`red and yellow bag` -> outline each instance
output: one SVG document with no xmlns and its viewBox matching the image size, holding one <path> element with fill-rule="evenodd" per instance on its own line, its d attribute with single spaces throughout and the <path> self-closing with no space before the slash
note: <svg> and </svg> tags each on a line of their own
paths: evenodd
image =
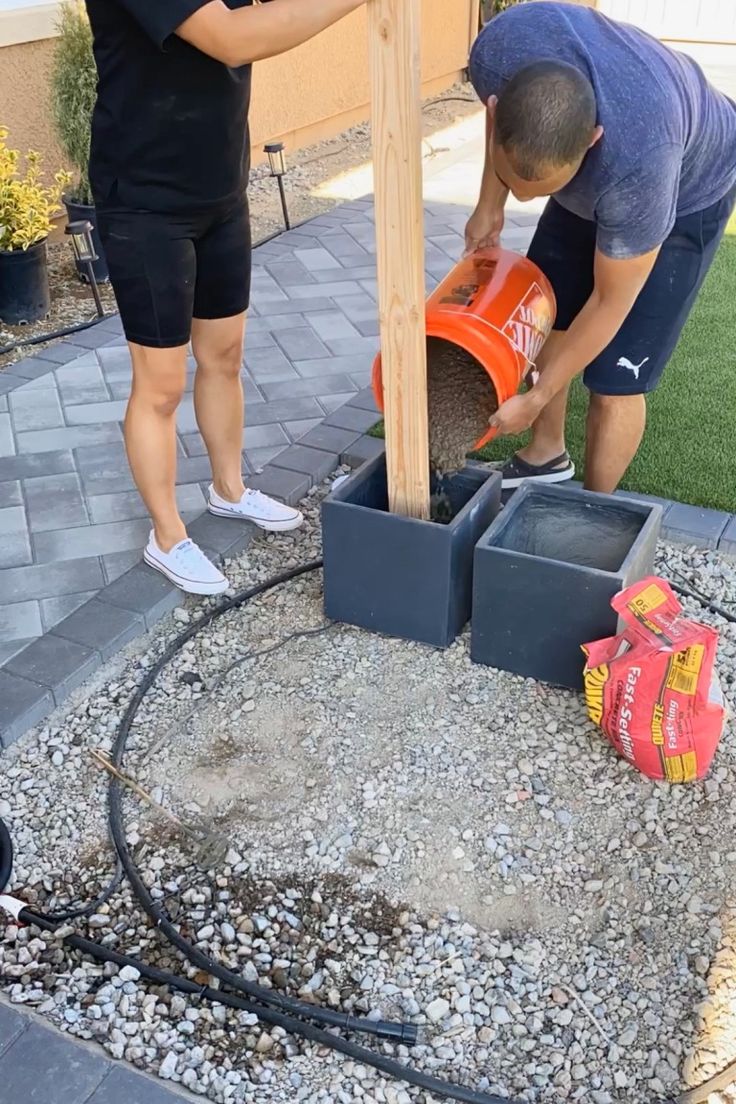
<svg viewBox="0 0 736 1104">
<path fill-rule="evenodd" d="M 719 634 L 713 628 L 681 617 L 682 607 L 667 582 L 651 576 L 616 595 L 611 603 L 625 625 L 621 634 L 582 646 L 587 659 L 584 674 L 587 709 L 591 720 L 599 726 L 619 753 L 650 778 L 675 782 L 686 782 L 706 776 L 725 725 L 726 712 L 719 682 L 714 669 Z"/>
</svg>

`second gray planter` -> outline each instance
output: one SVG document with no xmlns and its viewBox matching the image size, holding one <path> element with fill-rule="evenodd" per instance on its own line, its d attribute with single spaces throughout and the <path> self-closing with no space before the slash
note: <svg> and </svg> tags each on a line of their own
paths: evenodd
<svg viewBox="0 0 736 1104">
<path fill-rule="evenodd" d="M 584 660 L 580 645 L 616 633 L 617 616 L 610 606 L 610 599 L 624 587 L 652 573 L 662 517 L 662 507 L 562 486 L 523 485 L 479 541 L 475 553 L 471 654 L 474 661 L 551 683 L 581 689 Z"/>
<path fill-rule="evenodd" d="M 324 501 L 322 511 L 324 558 L 324 604 L 327 617 L 393 636 L 441 647 L 449 646 L 468 621 L 471 607 L 474 545 L 496 515 L 500 505 L 501 475 L 473 464 L 444 481 L 442 488 L 449 500 L 451 518 L 446 525 L 389 514 L 385 454 L 363 465 Z"/>
</svg>

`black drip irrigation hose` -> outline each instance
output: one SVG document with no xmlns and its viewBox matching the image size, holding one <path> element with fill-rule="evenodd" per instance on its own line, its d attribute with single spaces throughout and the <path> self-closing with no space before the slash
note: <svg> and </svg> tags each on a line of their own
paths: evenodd
<svg viewBox="0 0 736 1104">
<path fill-rule="evenodd" d="M 107 313 L 84 322 L 69 326 L 47 333 L 36 335 L 32 337 L 22 339 L 5 346 L 0 346 L 0 357 L 13 352 L 20 348 L 28 347 L 44 343 L 90 329 L 104 321 L 111 319 L 115 315 Z"/>
<path fill-rule="evenodd" d="M 733 610 L 729 610 L 714 601 L 708 596 L 694 587 L 676 582 L 670 579 L 668 581 L 673 590 L 682 597 L 688 598 L 697 602 L 706 609 L 717 614 L 718 616 L 731 623 L 736 623 L 736 615 Z"/>
<path fill-rule="evenodd" d="M 370 1020 L 314 1006 L 251 983 L 198 950 L 173 924 L 163 907 L 154 900 L 143 881 L 127 842 L 122 809 L 122 791 L 119 779 L 113 775 L 109 784 L 109 830 L 119 859 L 115 874 L 97 901 L 83 908 L 55 914 L 44 914 L 25 907 L 18 911 L 18 920 L 52 933 L 69 920 L 85 917 L 110 898 L 126 876 L 141 907 L 166 940 L 192 964 L 220 982 L 224 988 L 204 986 L 72 933 L 60 933 L 66 946 L 96 960 L 135 968 L 146 981 L 208 1001 L 253 1014 L 262 1022 L 338 1052 L 394 1078 L 438 1096 L 468 1104 L 513 1104 L 512 1100 L 438 1079 L 327 1031 L 325 1027 L 364 1032 L 410 1046 L 418 1039 L 415 1025 Z M 285 583 L 323 567 L 319 559 L 279 574 L 244 590 L 216 606 L 175 637 L 140 682 L 120 723 L 110 761 L 118 769 L 122 768 L 127 741 L 140 706 L 160 674 L 188 641 L 222 615 Z M 736 1081 L 735 1062 L 698 1087 L 662 1104 L 703 1104 L 711 1093 L 719 1091 Z M 11 877 L 13 860 L 12 842 L 5 823 L 0 818 L 0 895 Z M 673 583 L 673 589 L 736 623 L 736 614 L 721 607 L 696 589 Z"/>
<path fill-rule="evenodd" d="M 9 882 L 12 873 L 13 863 L 13 850 L 12 841 L 8 830 L 2 819 L 0 819 L 0 895 Z"/>
</svg>

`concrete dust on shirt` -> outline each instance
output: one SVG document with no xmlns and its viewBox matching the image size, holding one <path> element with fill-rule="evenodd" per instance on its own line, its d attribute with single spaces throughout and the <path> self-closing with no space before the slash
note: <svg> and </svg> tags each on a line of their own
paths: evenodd
<svg viewBox="0 0 736 1104">
<path fill-rule="evenodd" d="M 460 470 L 464 465 L 467 454 L 488 429 L 489 420 L 498 408 L 497 396 L 491 380 L 478 360 L 461 347 L 443 339 L 430 337 L 427 341 L 427 376 L 429 419 L 429 447 L 431 468 L 439 477 Z"/>
</svg>

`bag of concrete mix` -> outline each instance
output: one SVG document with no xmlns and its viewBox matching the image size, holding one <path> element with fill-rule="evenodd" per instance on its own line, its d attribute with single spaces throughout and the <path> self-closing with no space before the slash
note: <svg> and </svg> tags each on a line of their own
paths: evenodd
<svg viewBox="0 0 736 1104">
<path fill-rule="evenodd" d="M 599 725 L 617 752 L 650 778 L 685 783 L 706 776 L 725 726 L 726 712 L 719 682 L 714 669 L 719 636 L 715 629 L 682 616 L 682 608 L 670 585 L 658 578 L 650 576 L 618 594 L 610 603 L 619 614 L 622 630 L 617 636 L 582 645 L 586 658 L 584 677 L 587 708 L 591 720 Z"/>
</svg>

